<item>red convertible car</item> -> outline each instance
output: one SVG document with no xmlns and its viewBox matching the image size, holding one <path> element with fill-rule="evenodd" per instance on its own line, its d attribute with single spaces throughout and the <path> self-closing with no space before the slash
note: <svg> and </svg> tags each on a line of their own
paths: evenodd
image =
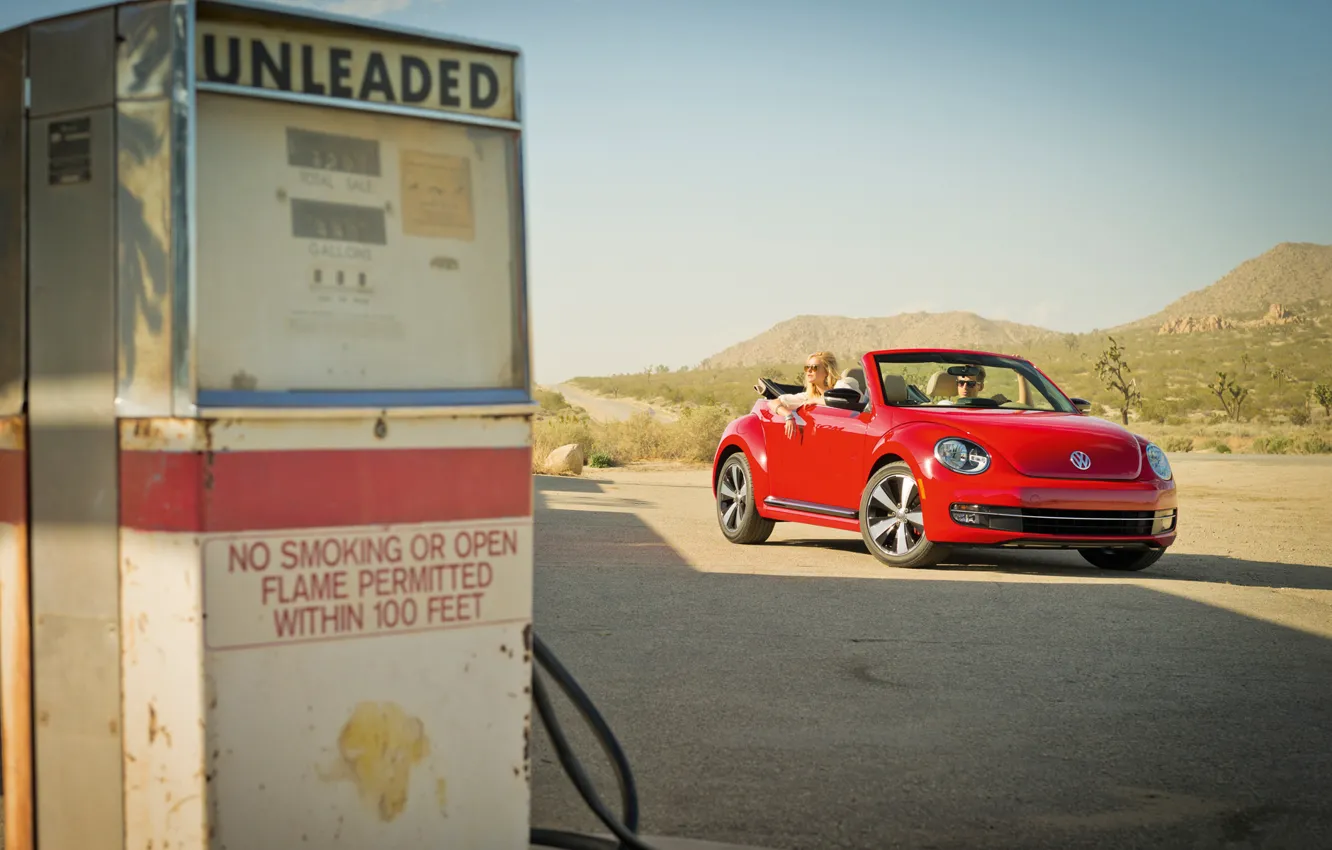
<svg viewBox="0 0 1332 850">
<path fill-rule="evenodd" d="M 772 414 L 768 400 L 803 388 L 762 379 L 765 396 L 724 430 L 713 462 L 713 487 L 720 530 L 731 542 L 752 544 L 766 541 L 777 522 L 797 522 L 859 532 L 872 555 L 894 567 L 927 567 L 947 558 L 954 547 L 1034 547 L 1076 549 L 1091 565 L 1110 570 L 1141 570 L 1156 562 L 1176 538 L 1176 488 L 1168 458 L 1160 448 L 1117 424 L 1087 414 L 1089 402 L 1067 396 L 1029 360 L 988 352 L 936 349 L 901 349 L 870 352 L 849 372 L 863 390 L 837 387 L 827 392 L 827 404 L 797 407 L 797 427 L 788 430 L 785 417 Z"/>
</svg>

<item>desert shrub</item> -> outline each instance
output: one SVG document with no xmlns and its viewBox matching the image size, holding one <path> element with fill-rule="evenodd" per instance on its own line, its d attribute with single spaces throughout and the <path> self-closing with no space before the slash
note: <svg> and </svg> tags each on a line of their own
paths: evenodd
<svg viewBox="0 0 1332 850">
<path fill-rule="evenodd" d="M 572 414 L 563 415 L 540 419 L 534 423 L 533 438 L 533 464 L 537 467 L 541 466 L 551 451 L 564 445 L 578 444 L 582 450 L 584 457 L 590 457 L 594 448 L 593 423 L 587 418 Z"/>
<path fill-rule="evenodd" d="M 1299 445 L 1300 451 L 1305 454 L 1327 454 L 1332 453 L 1332 443 L 1317 435 L 1306 437 Z"/>
<path fill-rule="evenodd" d="M 1252 445 L 1253 451 L 1260 454 L 1285 454 L 1290 453 L 1293 447 L 1292 441 L 1284 435 L 1272 435 L 1255 439 Z"/>
<path fill-rule="evenodd" d="M 1213 442 L 1212 447 L 1215 452 L 1222 454 L 1227 454 L 1233 452 L 1227 443 L 1218 440 Z"/>
<path fill-rule="evenodd" d="M 537 388 L 534 393 L 535 399 L 539 403 L 541 414 L 555 414 L 573 409 L 561 392 Z"/>
<path fill-rule="evenodd" d="M 1193 438 L 1186 436 L 1177 436 L 1167 438 L 1161 447 L 1167 452 L 1191 452 L 1193 449 Z"/>
<path fill-rule="evenodd" d="M 1139 416 L 1141 421 L 1166 424 L 1168 418 L 1173 414 L 1175 406 L 1167 402 L 1156 400 L 1146 400 L 1140 403 Z"/>
<path fill-rule="evenodd" d="M 615 460 L 609 453 L 595 449 L 589 456 L 588 461 L 588 466 L 595 468 L 605 468 L 615 466 Z"/>
<path fill-rule="evenodd" d="M 1178 415 L 1168 415 L 1165 420 L 1164 424 L 1171 426 L 1182 426 L 1187 424 L 1187 420 L 1184 416 Z"/>
<path fill-rule="evenodd" d="M 1309 412 L 1300 408 L 1294 408 L 1289 411 L 1288 417 L 1291 424 L 1297 426 L 1303 426 L 1308 424 L 1310 420 Z"/>
<path fill-rule="evenodd" d="M 679 421 L 673 429 L 671 445 L 671 458 L 680 460 L 704 462 L 712 460 L 723 432 L 734 416 L 729 408 L 715 405 L 697 407 L 684 410 Z"/>
</svg>

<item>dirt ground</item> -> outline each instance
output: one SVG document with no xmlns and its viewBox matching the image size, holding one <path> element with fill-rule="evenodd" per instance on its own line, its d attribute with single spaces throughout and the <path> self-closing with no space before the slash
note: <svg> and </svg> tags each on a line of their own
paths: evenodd
<svg viewBox="0 0 1332 850">
<path fill-rule="evenodd" d="M 1331 847 L 1332 671 L 1332 457 L 1182 455 L 1172 457 L 1180 490 L 1180 537 L 1171 552 L 1142 574 L 1114 574 L 1091 569 L 1075 552 L 972 552 L 934 570 L 888 570 L 873 559 L 855 534 L 782 523 L 764 546 L 728 545 L 717 530 L 706 468 L 664 466 L 585 471 L 581 478 L 538 477 L 536 629 L 590 693 L 627 749 L 639 782 L 645 832 L 773 848 L 1170 847 Z M 536 825 L 601 831 L 564 778 L 543 729 L 534 734 L 533 818 Z M 580 726 L 573 737 L 584 762 L 601 766 L 601 751 Z M 595 770 L 603 796 L 616 799 L 609 771 Z"/>
</svg>

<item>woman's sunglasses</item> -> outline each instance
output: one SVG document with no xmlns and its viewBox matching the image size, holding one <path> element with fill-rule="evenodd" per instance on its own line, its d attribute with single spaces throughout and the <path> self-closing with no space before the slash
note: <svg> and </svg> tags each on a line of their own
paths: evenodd
<svg viewBox="0 0 1332 850">
<path fill-rule="evenodd" d="M 806 364 L 804 368 L 805 372 L 815 371 L 819 368 L 820 364 Z"/>
</svg>

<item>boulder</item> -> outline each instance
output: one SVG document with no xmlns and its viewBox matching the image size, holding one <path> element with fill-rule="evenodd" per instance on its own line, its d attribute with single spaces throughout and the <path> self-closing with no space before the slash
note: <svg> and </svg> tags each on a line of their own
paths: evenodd
<svg viewBox="0 0 1332 850">
<path fill-rule="evenodd" d="M 567 474 L 580 475 L 582 471 L 585 461 L 581 447 L 576 444 L 568 444 L 557 448 L 548 455 L 545 461 L 545 467 L 551 474 Z"/>
<path fill-rule="evenodd" d="M 1273 303 L 1269 307 L 1267 314 L 1256 323 L 1260 325 L 1281 325 L 1302 323 L 1303 317 L 1297 315 L 1277 303 Z"/>
<path fill-rule="evenodd" d="M 1158 334 L 1179 334 L 1216 331 L 1235 327 L 1234 321 L 1215 315 L 1210 315 L 1203 317 L 1186 316 L 1167 321 L 1158 329 Z"/>
</svg>

